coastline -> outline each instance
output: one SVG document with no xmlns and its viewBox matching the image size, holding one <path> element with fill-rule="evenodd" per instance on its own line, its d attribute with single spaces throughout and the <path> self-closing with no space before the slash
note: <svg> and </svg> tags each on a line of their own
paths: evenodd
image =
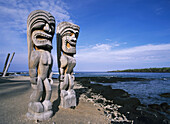
<svg viewBox="0 0 170 124">
<path fill-rule="evenodd" d="M 164 67 L 160 68 L 150 68 L 136 69 L 130 69 L 122 70 L 110 71 L 106 71 L 109 72 L 135 72 L 148 73 L 170 73 L 170 67 Z"/>
<path fill-rule="evenodd" d="M 165 105 L 160 106 L 154 105 L 147 106 L 140 103 L 139 99 L 134 97 L 130 97 L 130 94 L 120 89 L 113 89 L 109 86 L 103 86 L 99 84 L 91 84 L 89 78 L 77 78 L 76 76 L 75 86 L 74 88 L 76 92 L 77 98 L 77 102 L 78 106 L 74 109 L 66 109 L 60 108 L 57 100 L 58 96 L 58 80 L 53 78 L 54 82 L 52 86 L 52 96 L 51 101 L 53 102 L 53 106 L 54 116 L 49 121 L 39 122 L 43 124 L 50 123 L 48 124 L 55 123 L 69 123 L 67 122 L 74 123 L 103 123 L 124 124 L 128 123 L 139 124 L 145 124 L 149 123 L 156 124 L 166 124 L 170 123 L 170 121 L 167 117 L 168 113 L 164 112 L 170 109 Z M 0 85 L 1 103 L 0 107 L 1 113 L 0 122 L 5 123 L 32 123 L 25 116 L 26 113 L 30 95 L 32 90 L 30 86 L 29 77 L 27 76 L 17 76 L 15 77 L 10 77 L 0 78 Z M 158 107 L 161 110 L 157 110 Z"/>
<path fill-rule="evenodd" d="M 90 78 L 76 78 L 79 83 L 91 91 L 88 93 L 86 93 L 86 95 L 89 101 L 93 101 L 95 103 L 99 103 L 104 109 L 104 111 L 107 117 L 109 117 L 109 118 L 112 123 L 117 122 L 125 122 L 138 124 L 140 123 L 145 124 L 149 123 L 156 124 L 170 123 L 170 116 L 169 118 L 170 110 L 170 105 L 166 104 L 168 103 L 162 103 L 161 105 L 153 104 L 148 105 L 141 104 L 140 100 L 134 97 L 130 97 L 130 94 L 129 94 L 125 91 L 121 89 L 113 89 L 109 86 L 104 86 L 100 84 L 91 84 L 90 82 Z M 96 97 L 94 96 L 98 95 L 101 97 Z M 116 110 L 115 112 L 115 108 L 117 108 Z"/>
</svg>

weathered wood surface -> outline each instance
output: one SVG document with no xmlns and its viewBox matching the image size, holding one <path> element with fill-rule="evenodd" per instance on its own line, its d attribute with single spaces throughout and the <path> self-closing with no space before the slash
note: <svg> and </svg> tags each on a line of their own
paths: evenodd
<svg viewBox="0 0 170 124">
<path fill-rule="evenodd" d="M 11 63 L 15 54 L 15 52 L 13 52 L 12 56 L 5 70 L 3 74 L 3 77 L 5 77 Z"/>
<path fill-rule="evenodd" d="M 6 68 L 7 63 L 10 55 L 10 53 L 8 53 L 4 66 L 3 70 L 3 74 Z"/>
</svg>

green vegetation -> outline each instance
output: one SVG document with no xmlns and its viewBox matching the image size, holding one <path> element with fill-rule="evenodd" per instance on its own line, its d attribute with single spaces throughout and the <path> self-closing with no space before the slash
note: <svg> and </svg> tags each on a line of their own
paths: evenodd
<svg viewBox="0 0 170 124">
<path fill-rule="evenodd" d="M 146 72 L 159 73 L 170 73 L 170 67 L 165 67 L 161 68 L 151 68 L 137 69 L 129 69 L 123 70 L 111 71 L 107 71 L 110 72 Z"/>
</svg>

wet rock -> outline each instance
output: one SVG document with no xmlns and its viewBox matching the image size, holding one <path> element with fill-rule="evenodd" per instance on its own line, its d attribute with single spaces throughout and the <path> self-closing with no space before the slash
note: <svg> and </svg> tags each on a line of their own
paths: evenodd
<svg viewBox="0 0 170 124">
<path fill-rule="evenodd" d="M 113 89 L 109 86 L 102 87 L 104 86 L 100 85 L 96 84 L 98 85 L 94 85 L 92 86 L 93 90 L 91 91 L 95 92 L 99 92 L 102 96 L 103 94 L 103 98 L 104 97 L 108 100 L 112 100 L 116 97 L 129 97 L 129 94 L 125 91 L 121 89 Z"/>
<path fill-rule="evenodd" d="M 169 107 L 168 103 L 161 103 L 160 105 L 161 109 L 165 112 L 169 109 L 170 109 L 170 105 Z"/>
<path fill-rule="evenodd" d="M 135 124 L 169 124 L 168 120 L 164 115 L 159 113 L 158 111 L 153 109 L 149 107 L 150 108 L 142 106 L 138 106 L 136 109 L 136 111 L 131 112 L 128 117 L 129 118 L 133 119 Z"/>
<path fill-rule="evenodd" d="M 127 111 L 134 109 L 137 109 L 135 108 L 141 104 L 139 100 L 140 99 L 134 98 L 128 97 L 130 98 L 118 98 L 114 99 L 114 103 L 121 105 L 125 108 L 123 109 L 127 109 L 125 110 Z"/>
<path fill-rule="evenodd" d="M 151 104 L 147 106 L 150 108 L 156 110 L 160 112 L 160 111 L 164 112 L 168 114 L 170 114 L 170 105 L 167 104 L 169 103 L 161 103 L 160 105 L 156 104 Z"/>
<path fill-rule="evenodd" d="M 105 102 L 101 99 L 98 99 L 94 102 L 101 103 Z"/>
<path fill-rule="evenodd" d="M 85 95 L 89 98 L 92 98 L 90 93 L 86 93 Z"/>
<path fill-rule="evenodd" d="M 140 115 L 138 120 L 135 122 L 140 122 L 141 121 L 147 123 L 145 124 L 149 123 L 148 124 L 150 123 L 157 124 L 168 124 L 167 121 L 169 120 L 165 119 L 165 116 L 161 114 L 160 113 L 155 111 L 151 111 L 150 109 L 147 109 L 143 111 L 140 111 L 141 115 Z"/>
<path fill-rule="evenodd" d="M 166 97 L 170 98 L 170 93 L 163 93 L 159 95 L 162 97 Z"/>
<path fill-rule="evenodd" d="M 149 104 L 148 107 L 156 110 L 161 111 L 161 106 L 157 104 Z"/>
<path fill-rule="evenodd" d="M 91 81 L 103 83 L 117 83 L 119 81 L 144 81 L 149 79 L 140 78 L 132 77 L 85 77 L 83 78 L 87 79 Z"/>
<path fill-rule="evenodd" d="M 127 97 L 130 95 L 128 93 L 123 90 L 119 89 L 113 89 L 109 86 L 103 86 L 99 84 L 91 84 L 90 86 L 89 82 L 80 82 L 85 86 L 86 88 L 86 86 L 91 88 L 93 93 L 96 93 L 101 95 L 108 100 L 112 100 L 116 97 Z"/>
</svg>

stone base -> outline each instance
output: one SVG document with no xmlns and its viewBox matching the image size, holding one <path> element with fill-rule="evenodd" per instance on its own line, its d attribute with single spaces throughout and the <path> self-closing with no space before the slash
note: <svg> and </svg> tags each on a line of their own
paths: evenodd
<svg viewBox="0 0 170 124">
<path fill-rule="evenodd" d="M 30 102 L 28 106 L 28 111 L 26 115 L 28 119 L 33 120 L 37 120 L 41 121 L 50 119 L 51 118 L 53 114 L 52 107 L 52 103 L 48 100 L 44 100 L 43 103 L 39 102 Z"/>
<path fill-rule="evenodd" d="M 27 116 L 28 119 L 33 120 L 37 120 L 41 121 L 50 119 L 52 117 L 53 113 L 53 111 L 49 110 L 51 111 L 48 111 L 40 113 L 27 112 L 26 116 Z"/>
<path fill-rule="evenodd" d="M 68 91 L 62 90 L 61 93 L 61 101 L 60 106 L 64 108 L 66 108 L 75 107 L 76 105 L 76 98 L 75 91 L 74 90 Z"/>
</svg>

